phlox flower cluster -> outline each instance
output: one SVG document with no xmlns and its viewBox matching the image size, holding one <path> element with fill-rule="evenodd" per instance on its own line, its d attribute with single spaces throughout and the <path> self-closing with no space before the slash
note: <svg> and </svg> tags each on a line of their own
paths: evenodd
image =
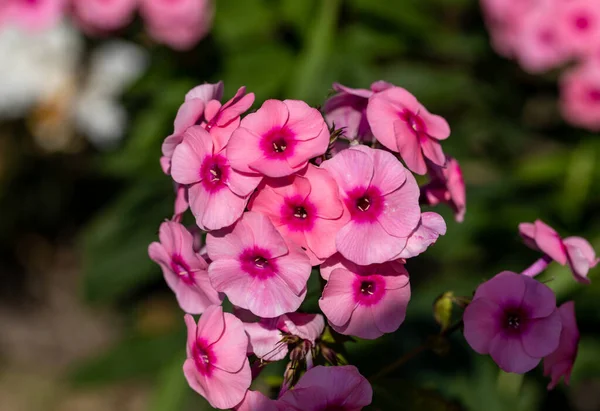
<svg viewBox="0 0 600 411">
<path fill-rule="evenodd" d="M 186 317 L 188 329 L 188 356 L 183 369 L 190 385 L 216 408 L 273 409 L 360 409 L 371 402 L 371 387 L 354 366 L 322 367 L 339 363 L 336 355 L 322 334 L 347 335 L 371 339 L 396 331 L 404 320 L 411 293 L 406 261 L 422 253 L 447 231 L 443 217 L 434 212 L 421 210 L 421 205 L 449 204 L 459 221 L 465 213 L 465 189 L 458 163 L 444 154 L 440 143 L 451 134 L 445 119 L 431 113 L 406 90 L 385 82 L 375 82 L 368 91 L 334 85 L 335 94 L 324 104 L 324 113 L 299 100 L 267 100 L 254 112 L 248 112 L 255 98 L 242 86 L 231 99 L 223 102 L 223 83 L 200 85 L 189 91 L 175 118 L 173 133 L 163 141 L 160 164 L 164 172 L 172 178 L 176 193 L 173 218 L 160 226 L 159 241 L 149 245 L 149 256 L 159 264 Z M 277 401 L 247 389 L 266 363 L 282 360 L 289 361 Z M 323 314 L 301 312 L 311 274 L 323 285 L 319 304 Z M 412 172 L 429 175 L 429 182 L 420 189 Z M 234 313 L 224 313 L 220 306 L 225 297 L 235 306 Z M 193 228 L 181 224 L 192 214 Z M 188 314 L 202 314 L 198 323 Z M 205 248 L 199 248 L 205 235 Z"/>
<path fill-rule="evenodd" d="M 88 34 L 97 35 L 109 34 L 130 24 L 133 20 L 137 9 L 143 19 L 148 33 L 155 41 L 176 49 L 189 49 L 208 33 L 212 23 L 214 5 L 212 0 L 110 0 L 4 0 L 0 5 L 0 27 L 6 25 L 16 25 L 28 31 L 48 29 L 64 17 L 69 17 Z"/>
<path fill-rule="evenodd" d="M 589 285 L 588 273 L 599 261 L 588 241 L 580 237 L 561 238 L 556 231 L 538 219 L 535 223 L 522 223 L 518 228 L 526 245 L 544 255 L 520 274 L 504 271 L 479 286 L 464 313 L 464 336 L 472 348 L 480 354 L 489 354 L 502 370 L 507 372 L 524 373 L 534 369 L 543 359 L 544 365 L 544 374 L 551 378 L 548 389 L 554 388 L 562 377 L 568 384 L 577 353 L 579 334 L 575 314 L 575 305 L 573 301 L 568 301 L 557 307 L 556 297 L 551 288 L 533 278 L 539 274 L 553 261 L 569 266 L 576 281 Z"/>
<path fill-rule="evenodd" d="M 600 2 L 592 0 L 480 0 L 495 49 L 504 56 L 516 59 L 524 69 L 532 73 L 536 73 L 566 66 L 570 62 L 576 63 L 563 72 L 559 83 L 561 91 L 561 110 L 566 120 L 574 125 L 594 131 L 600 130 Z"/>
</svg>

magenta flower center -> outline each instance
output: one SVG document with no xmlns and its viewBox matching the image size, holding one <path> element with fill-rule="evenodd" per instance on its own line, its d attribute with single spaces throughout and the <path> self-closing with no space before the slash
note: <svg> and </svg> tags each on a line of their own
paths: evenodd
<svg viewBox="0 0 600 411">
<path fill-rule="evenodd" d="M 399 115 L 401 119 L 407 123 L 407 124 L 412 130 L 416 136 L 422 139 L 427 137 L 427 132 L 425 123 L 419 115 L 412 112 L 408 110 L 403 110 Z"/>
<path fill-rule="evenodd" d="M 266 157 L 272 159 L 286 159 L 292 155 L 296 144 L 295 135 L 291 130 L 286 127 L 275 127 L 265 134 L 262 139 L 260 145 L 261 148 Z"/>
<path fill-rule="evenodd" d="M 276 260 L 271 258 L 271 254 L 269 250 L 258 247 L 252 247 L 254 248 L 249 248 L 243 251 L 239 258 L 241 270 L 254 278 L 267 279 L 277 274 L 277 264 Z"/>
<path fill-rule="evenodd" d="M 178 254 L 174 254 L 171 258 L 171 268 L 173 272 L 177 274 L 180 279 L 187 285 L 191 285 L 195 284 L 195 274 L 193 271 L 182 257 L 182 256 Z"/>
<path fill-rule="evenodd" d="M 505 332 L 512 334 L 519 334 L 523 332 L 528 323 L 528 318 L 526 314 L 523 310 L 519 309 L 509 309 L 504 312 L 504 316 L 502 320 L 502 327 Z"/>
<path fill-rule="evenodd" d="M 314 225 L 316 214 L 316 207 L 310 201 L 306 200 L 299 196 L 293 196 L 295 197 L 286 198 L 280 209 L 280 214 L 282 222 L 284 222 L 289 230 L 294 231 L 310 231 Z"/>
<path fill-rule="evenodd" d="M 586 31 L 590 26 L 590 22 L 589 18 L 585 15 L 581 14 L 583 15 L 579 15 L 574 18 L 574 23 L 576 28 L 581 31 Z"/>
<path fill-rule="evenodd" d="M 196 343 L 192 349 L 192 357 L 197 369 L 201 375 L 206 376 L 210 376 L 213 370 L 215 361 L 216 359 L 212 349 L 203 339 L 198 339 Z"/>
<path fill-rule="evenodd" d="M 347 197 L 345 201 L 347 207 L 350 211 L 352 219 L 359 222 L 372 222 L 376 221 L 383 211 L 384 201 L 380 191 L 377 187 L 373 187 L 366 188 L 359 187 L 347 193 Z"/>
<path fill-rule="evenodd" d="M 200 178 L 205 189 L 210 192 L 218 191 L 226 186 L 230 171 L 229 163 L 225 157 L 221 155 L 214 155 L 206 157 L 201 166 L 200 173 Z"/>
<path fill-rule="evenodd" d="M 594 103 L 600 103 L 600 89 L 596 88 L 592 88 L 588 93 L 589 100 Z"/>
<path fill-rule="evenodd" d="M 379 302 L 383 297 L 385 293 L 385 281 L 380 275 L 371 275 L 369 276 L 357 276 L 354 281 L 353 285 L 354 295 L 354 300 L 359 304 L 365 306 L 373 305 Z"/>
</svg>

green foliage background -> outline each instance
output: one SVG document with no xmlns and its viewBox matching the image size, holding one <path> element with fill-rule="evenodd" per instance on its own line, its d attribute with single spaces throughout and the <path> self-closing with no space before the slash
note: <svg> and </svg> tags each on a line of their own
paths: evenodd
<svg viewBox="0 0 600 411">
<path fill-rule="evenodd" d="M 433 300 L 447 290 L 469 296 L 477 284 L 503 270 L 521 271 L 538 257 L 519 243 L 517 223 L 541 218 L 563 233 L 586 236 L 600 251 L 600 165 L 600 136 L 567 126 L 557 112 L 557 72 L 541 76 L 527 75 L 513 62 L 497 56 L 491 49 L 476 0 L 216 0 L 216 17 L 212 33 L 191 52 L 178 53 L 162 47 L 152 47 L 150 70 L 124 97 L 133 120 L 123 147 L 109 154 L 91 154 L 80 168 L 94 187 L 94 205 L 82 211 L 74 223 L 83 257 L 84 275 L 82 295 L 91 305 L 118 307 L 131 332 L 114 348 L 73 368 L 72 379 L 74 384 L 91 385 L 134 379 L 150 380 L 155 386 L 151 411 L 198 410 L 210 408 L 186 386 L 181 370 L 184 354 L 183 320 L 175 309 L 173 326 L 150 332 L 137 324 L 136 310 L 159 295 L 172 300 L 158 267 L 147 258 L 147 244 L 156 239 L 159 223 L 172 214 L 173 193 L 171 182 L 161 171 L 158 163 L 161 140 L 171 132 L 173 119 L 186 91 L 198 83 L 224 80 L 227 99 L 242 85 L 256 93 L 255 109 L 267 98 L 300 98 L 315 106 L 323 104 L 335 80 L 352 87 L 365 87 L 380 78 L 411 90 L 431 111 L 447 118 L 453 132 L 443 149 L 461 162 L 467 184 L 468 207 L 465 222 L 457 225 L 448 209 L 440 209 L 448 224 L 448 233 L 424 255 L 408 263 L 413 292 L 406 321 L 397 332 L 377 340 L 348 343 L 348 359 L 367 377 L 439 331 L 432 314 Z M 553 265 L 545 275 L 560 300 L 575 299 L 582 341 L 570 388 L 562 386 L 548 394 L 540 367 L 522 379 L 500 374 L 492 361 L 471 351 L 460 334 L 452 335 L 444 349 L 423 353 L 375 385 L 374 410 L 452 410 L 493 411 L 572 410 L 574 397 L 586 394 L 585 385 L 600 378 L 599 302 L 600 292 L 598 269 L 592 272 L 592 286 L 578 286 L 564 268 Z M 257 384 L 263 388 L 278 383 L 283 365 L 271 367 Z M 15 208 L 5 194 L 0 192 L 0 203 L 9 214 Z M 4 232 L 14 231 L 18 217 L 6 219 Z M 63 216 L 58 212 L 48 215 L 48 225 Z M 304 305 L 315 307 L 317 294 Z M 51 167 L 68 167 L 56 160 Z"/>
</svg>

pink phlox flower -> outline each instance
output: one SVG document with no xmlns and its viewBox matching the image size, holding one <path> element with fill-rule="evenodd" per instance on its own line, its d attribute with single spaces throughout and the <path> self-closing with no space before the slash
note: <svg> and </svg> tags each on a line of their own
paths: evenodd
<svg viewBox="0 0 600 411">
<path fill-rule="evenodd" d="M 327 150 L 329 143 L 329 130 L 320 112 L 300 100 L 266 100 L 259 110 L 246 116 L 242 121 L 239 129 L 235 130 L 229 142 L 229 148 L 232 167 L 241 172 L 263 174 L 270 177 L 283 177 L 302 170 L 312 158 L 323 155 Z"/>
<path fill-rule="evenodd" d="M 191 48 L 208 33 L 212 25 L 214 14 L 214 5 L 213 0 L 179 0 L 175 2 L 171 0 L 141 0 L 140 12 L 144 18 L 148 32 L 157 41 L 179 50 L 186 50 Z"/>
<path fill-rule="evenodd" d="M 565 45 L 570 48 L 572 53 L 580 55 L 586 55 L 591 45 L 600 43 L 600 5 L 597 1 L 581 0 L 570 0 L 568 1 L 556 1 L 555 4 L 552 19 L 557 26 Z"/>
<path fill-rule="evenodd" d="M 415 97 L 405 89 L 398 87 L 393 87 L 373 95 L 369 100 L 367 111 L 368 121 L 374 136 L 379 142 L 392 151 L 399 152 L 402 158 L 409 169 L 418 174 L 425 174 L 427 170 L 425 158 L 439 166 L 445 166 L 446 159 L 441 147 L 440 141 L 450 137 L 450 128 L 445 119 L 440 116 L 429 113 L 425 107 L 419 103 Z"/>
<path fill-rule="evenodd" d="M 4 0 L 4 4 L 0 4 L 0 23 L 15 25 L 29 31 L 35 31 L 48 29 L 57 24 L 63 15 L 67 4 L 66 0 Z"/>
<path fill-rule="evenodd" d="M 151 259 L 160 265 L 166 282 L 174 293 L 181 308 L 186 312 L 194 314 L 200 314 L 212 305 L 221 304 L 222 299 L 210 283 L 208 276 L 208 264 L 193 248 L 194 240 L 191 233 L 183 226 L 178 223 L 168 221 L 161 224 L 159 231 L 159 242 L 153 242 L 149 247 L 148 251 Z"/>
<path fill-rule="evenodd" d="M 571 372 L 577 355 L 579 340 L 580 336 L 576 321 L 574 301 L 570 301 L 565 303 L 558 308 L 562 323 L 562 331 L 558 348 L 552 353 L 544 358 L 544 376 L 550 376 L 551 380 L 548 386 L 549 390 L 553 389 L 558 383 L 561 377 L 564 377 L 564 381 L 568 385 L 570 381 Z"/>
<path fill-rule="evenodd" d="M 464 322 L 464 336 L 471 347 L 479 354 L 489 354 L 502 370 L 507 372 L 524 373 L 534 368 L 542 358 L 552 353 L 558 348 L 562 326 L 560 315 L 556 307 L 556 297 L 549 287 L 532 278 L 507 271 L 504 271 L 479 286 L 476 291 L 472 301 L 465 310 L 463 318 Z"/>
<path fill-rule="evenodd" d="M 404 320 L 411 294 L 408 273 L 402 264 L 395 262 L 365 266 L 359 266 L 347 260 L 336 254 L 322 265 L 321 274 L 328 281 L 319 300 L 319 305 L 333 329 L 342 334 L 369 339 L 375 339 L 386 333 L 390 333 L 396 331 Z"/>
<path fill-rule="evenodd" d="M 74 17 L 82 28 L 87 32 L 91 34 L 100 34 L 118 29 L 127 25 L 133 20 L 134 14 L 138 1 L 136 0 L 114 0 L 110 1 L 102 0 L 72 0 Z"/>
<path fill-rule="evenodd" d="M 358 264 L 365 265 L 380 263 L 394 259 L 405 248 L 407 239 L 419 223 L 421 216 L 419 204 L 419 189 L 413 176 L 390 152 L 359 145 L 342 151 L 331 159 L 324 162 L 321 167 L 327 170 L 338 184 L 342 200 L 350 214 L 350 221 L 339 230 L 336 236 L 336 248 L 346 258 Z"/>
<path fill-rule="evenodd" d="M 223 83 L 220 81 L 214 84 L 206 83 L 195 87 L 186 94 L 184 102 L 178 110 L 174 123 L 174 132 L 164 140 L 161 148 L 163 156 L 161 159 L 161 166 L 166 174 L 170 174 L 170 161 L 174 152 L 176 147 L 182 142 L 184 132 L 190 127 L 201 124 L 204 120 L 204 111 L 207 104 L 213 100 L 221 100 L 223 92 Z"/>
<path fill-rule="evenodd" d="M 421 214 L 421 219 L 418 226 L 408 238 L 405 248 L 394 258 L 403 259 L 412 258 L 426 251 L 428 247 L 432 245 L 436 242 L 440 235 L 445 235 L 446 231 L 446 225 L 444 220 L 439 214 L 432 212 L 426 212 Z"/>
<path fill-rule="evenodd" d="M 560 79 L 560 105 L 562 113 L 566 120 L 573 125 L 587 129 L 596 132 L 600 131 L 600 58 L 596 59 L 590 59 L 587 62 L 579 64 L 565 72 Z"/>
<path fill-rule="evenodd" d="M 211 135 L 201 126 L 191 126 L 184 134 L 184 141 L 177 146 L 173 155 L 171 170 L 172 177 L 177 183 L 188 185 L 188 194 L 190 206 L 199 227 L 205 230 L 216 230 L 231 225 L 242 215 L 250 195 L 260 182 L 261 178 L 257 176 L 246 175 L 237 171 L 230 167 L 228 151 L 224 148 L 219 149 Z"/>
<path fill-rule="evenodd" d="M 294 407 L 290 409 L 306 411 L 336 410 L 341 411 L 358 411 L 370 404 L 372 400 L 372 389 L 366 378 L 362 376 L 356 367 L 349 365 L 345 366 L 334 366 L 330 367 L 318 366 L 311 369 L 304 374 L 294 388 L 286 392 L 279 400 L 282 405 Z"/>
<path fill-rule="evenodd" d="M 214 408 L 229 409 L 240 403 L 243 399 L 251 383 L 251 371 L 246 354 L 248 339 L 243 327 L 242 322 L 230 313 L 224 313 L 221 306 L 210 306 L 200 318 L 197 325 L 192 316 L 188 314 L 185 318 L 188 332 L 187 345 L 187 358 L 183 366 L 184 373 L 190 387 L 204 397 Z"/>
<path fill-rule="evenodd" d="M 372 133 L 367 120 L 366 111 L 368 100 L 375 93 L 395 86 L 383 81 L 373 82 L 369 90 L 365 89 L 356 89 L 344 86 L 338 83 L 333 83 L 333 89 L 336 93 L 327 100 L 324 105 L 325 116 L 327 123 L 330 127 L 335 126 L 336 129 L 343 129 L 343 134 L 348 140 L 372 141 Z"/>
<path fill-rule="evenodd" d="M 525 243 L 528 247 L 542 252 L 553 260 L 562 265 L 568 264 L 573 274 L 576 281 L 589 285 L 590 281 L 587 277 L 589 270 L 597 265 L 600 260 L 597 258 L 594 250 L 588 241 L 580 237 L 568 237 L 564 239 L 552 228 L 540 220 L 537 220 L 533 223 L 523 223 L 519 224 L 519 232 Z"/>
<path fill-rule="evenodd" d="M 466 189 L 462 171 L 457 160 L 451 157 L 447 156 L 446 167 L 439 167 L 431 164 L 428 171 L 431 181 L 421 188 L 423 200 L 426 204 L 434 206 L 440 203 L 444 203 L 450 206 L 454 212 L 456 222 L 463 222 L 466 211 Z"/>
<path fill-rule="evenodd" d="M 246 212 L 232 228 L 207 233 L 207 252 L 212 261 L 209 267 L 209 275 L 212 285 L 217 291 L 224 292 L 233 304 L 250 311 L 254 314 L 264 318 L 272 318 L 297 310 L 306 296 L 306 285 L 311 269 L 309 258 L 299 246 L 288 245 L 267 217 L 257 212 Z"/>
<path fill-rule="evenodd" d="M 337 233 L 349 220 L 349 214 L 341 202 L 337 184 L 328 171 L 310 164 L 301 173 L 278 179 L 265 179 L 248 205 L 249 209 L 263 213 L 269 218 L 284 238 L 302 247 L 308 255 L 313 266 L 321 263 L 336 252 L 335 238 Z"/>
<path fill-rule="evenodd" d="M 322 315 L 316 314 L 290 313 L 286 315 L 271 319 L 263 319 L 258 322 L 244 323 L 245 329 L 249 337 L 249 353 L 253 353 L 264 361 L 277 361 L 286 357 L 288 353 L 288 348 L 287 344 L 283 339 L 285 335 L 294 336 L 307 341 L 314 345 L 317 338 L 322 334 L 325 324 Z"/>
</svg>

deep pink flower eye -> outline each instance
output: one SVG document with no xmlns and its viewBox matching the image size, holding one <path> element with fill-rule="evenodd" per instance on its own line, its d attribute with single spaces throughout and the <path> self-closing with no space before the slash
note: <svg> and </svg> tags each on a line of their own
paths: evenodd
<svg viewBox="0 0 600 411">
<path fill-rule="evenodd" d="M 581 31 L 585 31 L 589 29 L 590 27 L 590 21 L 588 17 L 588 16 L 581 14 L 582 15 L 575 16 L 573 20 L 574 20 L 574 24 L 577 29 Z"/>
<path fill-rule="evenodd" d="M 197 369 L 200 374 L 204 376 L 210 376 L 214 367 L 215 356 L 212 350 L 208 344 L 202 339 L 198 339 L 192 350 L 192 356 L 195 363 Z"/>
</svg>

